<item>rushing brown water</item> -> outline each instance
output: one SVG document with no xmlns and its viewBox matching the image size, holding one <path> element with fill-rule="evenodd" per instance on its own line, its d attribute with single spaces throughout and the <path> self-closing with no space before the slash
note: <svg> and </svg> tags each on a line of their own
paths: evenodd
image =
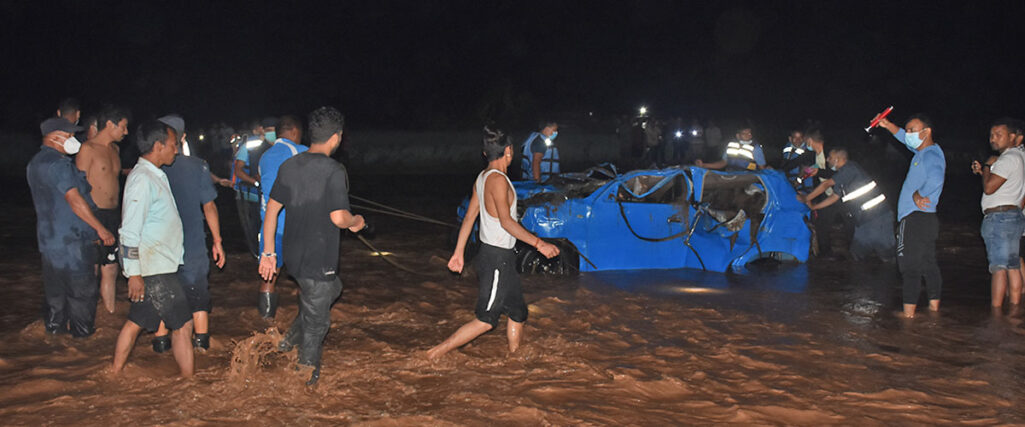
<svg viewBox="0 0 1025 427">
<path fill-rule="evenodd" d="M 230 204 L 221 206 L 230 253 L 226 269 L 212 272 L 211 350 L 197 354 L 195 379 L 180 380 L 172 356 L 151 351 L 148 334 L 140 338 L 121 377 L 109 375 L 115 337 L 128 312 L 123 280 L 116 314 L 98 310 L 96 335 L 85 339 L 46 335 L 37 314 L 42 295 L 31 204 L 6 208 L 0 231 L 5 243 L 0 252 L 0 299 L 6 302 L 0 322 L 0 425 L 196 425 L 219 424 L 274 425 L 618 425 L 729 424 L 848 425 L 949 424 L 989 425 L 1024 422 L 1025 336 L 1020 314 L 990 314 L 984 250 L 975 222 L 945 223 L 938 246 L 945 282 L 942 312 L 907 321 L 897 318 L 900 280 L 894 265 L 816 262 L 799 268 L 767 268 L 741 275 L 678 271 L 610 272 L 558 278 L 524 277 L 524 286 L 530 310 L 522 349 L 509 355 L 502 326 L 432 364 L 422 354 L 471 318 L 476 294 L 475 276 L 447 274 L 447 228 L 372 215 L 378 231 L 373 243 L 403 265 L 431 273 L 423 276 L 397 271 L 352 238 L 344 238 L 341 267 L 344 291 L 332 311 L 332 326 L 325 343 L 322 379 L 314 389 L 303 385 L 308 373 L 294 372 L 295 353 L 273 352 L 279 331 L 286 329 L 297 312 L 294 281 L 279 283 L 283 304 L 274 322 L 260 320 L 255 309 L 257 286 L 256 262 L 243 252 Z M 448 220 L 458 197 L 419 196 L 382 198 L 365 189 L 362 195 Z"/>
</svg>

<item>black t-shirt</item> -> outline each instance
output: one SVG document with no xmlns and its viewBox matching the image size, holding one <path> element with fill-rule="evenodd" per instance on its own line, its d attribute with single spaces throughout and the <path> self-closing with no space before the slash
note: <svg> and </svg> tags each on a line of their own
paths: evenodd
<svg viewBox="0 0 1025 427">
<path fill-rule="evenodd" d="M 344 166 L 323 154 L 304 152 L 285 161 L 280 167 L 270 197 L 285 206 L 285 224 L 282 246 L 284 262 L 291 274 L 298 278 L 323 280 L 331 278 L 337 274 L 339 258 L 339 243 L 340 229 L 330 221 L 330 212 L 350 209 L 348 197 L 348 177 Z"/>
</svg>

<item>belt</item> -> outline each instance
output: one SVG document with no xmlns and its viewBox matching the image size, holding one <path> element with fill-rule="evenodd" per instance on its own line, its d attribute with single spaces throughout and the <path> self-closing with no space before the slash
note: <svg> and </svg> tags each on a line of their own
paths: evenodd
<svg viewBox="0 0 1025 427">
<path fill-rule="evenodd" d="M 988 214 L 992 213 L 1008 211 L 1022 209 L 1016 205 L 1002 205 L 1000 206 L 992 207 L 984 210 L 984 214 Z"/>
</svg>

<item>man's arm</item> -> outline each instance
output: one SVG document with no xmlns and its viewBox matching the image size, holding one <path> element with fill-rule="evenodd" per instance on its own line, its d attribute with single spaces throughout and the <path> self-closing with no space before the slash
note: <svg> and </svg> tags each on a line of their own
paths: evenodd
<svg viewBox="0 0 1025 427">
<path fill-rule="evenodd" d="M 754 152 L 755 162 L 759 169 L 764 169 L 768 168 L 771 169 L 771 167 L 767 165 L 766 160 L 765 162 L 764 152 L 760 144 L 756 146 Z"/>
<path fill-rule="evenodd" d="M 138 180 L 129 180 L 125 188 L 121 229 L 120 229 L 122 264 L 124 275 L 128 277 L 129 298 L 134 302 L 141 301 L 144 297 L 144 286 L 141 274 L 141 268 L 139 250 L 143 225 L 151 203 L 150 184 L 140 179 Z"/>
<path fill-rule="evenodd" d="M 269 197 L 266 209 L 265 217 L 262 230 L 263 236 L 272 236 L 264 239 L 264 245 L 260 256 L 259 269 L 259 273 L 264 279 L 269 281 L 273 277 L 276 272 L 277 268 L 275 248 L 275 238 L 273 238 L 276 232 L 278 216 L 283 206 L 279 201 Z"/>
<path fill-rule="evenodd" d="M 213 239 L 212 248 L 211 250 L 213 259 L 218 268 L 223 268 L 226 260 L 222 244 L 222 238 L 220 233 L 219 220 L 219 215 L 217 207 L 214 201 L 210 201 L 203 204 L 203 210 L 205 218 Z"/>
<path fill-rule="evenodd" d="M 928 163 L 926 170 L 926 178 L 922 184 L 913 194 L 913 198 L 918 206 L 923 209 L 937 202 L 921 195 L 923 194 L 933 194 L 941 190 L 944 184 L 945 163 L 942 158 L 934 152 L 930 152 L 924 160 Z"/>
<path fill-rule="evenodd" d="M 699 159 L 695 161 L 695 166 L 702 167 L 708 169 L 721 169 L 725 167 L 728 162 L 725 160 L 721 160 L 714 162 L 706 163 Z"/>
<path fill-rule="evenodd" d="M 334 224 L 341 229 L 347 229 L 355 233 L 361 231 L 365 224 L 364 218 L 360 215 L 352 215 L 350 211 L 346 209 L 332 211 L 330 214 L 330 218 L 333 224 Z"/>
<path fill-rule="evenodd" d="M 65 193 L 64 197 L 74 213 L 96 231 L 103 244 L 108 246 L 115 244 L 115 238 L 111 231 L 106 229 L 95 216 L 88 204 L 79 192 L 77 188 L 72 188 Z"/>
<path fill-rule="evenodd" d="M 504 177 L 493 174 L 487 177 L 485 185 L 485 207 L 490 206 L 496 213 L 502 227 L 504 229 L 516 238 L 531 245 L 548 258 L 558 255 L 559 249 L 553 245 L 546 242 L 529 232 L 510 216 L 510 203 L 508 199 L 508 194 L 510 187 Z"/>
<path fill-rule="evenodd" d="M 80 149 L 79 153 L 75 157 L 75 163 L 77 168 L 83 172 L 87 173 L 93 159 L 93 153 L 92 148 L 84 144 L 83 144 Z"/>
<path fill-rule="evenodd" d="M 803 203 L 807 203 L 825 192 L 829 188 L 836 184 L 832 179 L 827 179 L 819 184 L 813 191 L 804 196 L 798 195 L 798 199 L 802 201 Z"/>
<path fill-rule="evenodd" d="M 212 172 L 209 174 L 211 181 L 216 184 L 220 185 L 224 187 L 229 187 L 231 186 L 231 182 L 229 179 L 223 178 L 218 177 L 217 175 Z"/>
<path fill-rule="evenodd" d="M 833 195 L 829 196 L 819 203 L 814 205 L 810 206 L 810 209 L 815 210 L 819 210 L 827 207 L 832 205 L 842 198 L 838 194 L 834 193 Z"/>
<path fill-rule="evenodd" d="M 465 246 L 472 231 L 473 225 L 479 214 L 479 198 L 474 187 L 469 203 L 461 225 L 455 249 L 449 261 L 448 266 L 451 271 L 461 273 L 464 266 L 464 260 Z"/>
<path fill-rule="evenodd" d="M 532 155 L 533 160 L 531 164 L 532 170 L 532 176 L 534 181 L 541 182 L 541 163 L 543 159 L 543 153 L 534 152 Z"/>
<path fill-rule="evenodd" d="M 257 185 L 257 179 L 251 176 L 244 172 L 244 162 L 236 159 L 234 162 L 235 170 L 235 175 L 237 178 L 250 185 Z"/>
</svg>

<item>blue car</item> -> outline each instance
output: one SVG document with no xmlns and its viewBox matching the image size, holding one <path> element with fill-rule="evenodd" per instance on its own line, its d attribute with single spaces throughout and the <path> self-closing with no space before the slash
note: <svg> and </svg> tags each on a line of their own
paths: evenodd
<svg viewBox="0 0 1025 427">
<path fill-rule="evenodd" d="M 562 274 L 583 271 L 691 268 L 717 272 L 740 271 L 751 262 L 766 259 L 803 263 L 807 261 L 812 236 L 809 209 L 795 198 L 796 194 L 782 173 L 772 170 L 726 172 L 691 166 L 617 173 L 613 166 L 591 168 L 583 173 L 564 173 L 543 184 L 527 181 L 513 183 L 518 196 L 521 222 L 526 229 L 562 247 L 562 254 L 554 260 L 546 260 L 530 247 L 522 244 L 517 247 L 520 271 Z M 460 220 L 465 213 L 468 200 L 464 200 L 457 212 Z"/>
</svg>

